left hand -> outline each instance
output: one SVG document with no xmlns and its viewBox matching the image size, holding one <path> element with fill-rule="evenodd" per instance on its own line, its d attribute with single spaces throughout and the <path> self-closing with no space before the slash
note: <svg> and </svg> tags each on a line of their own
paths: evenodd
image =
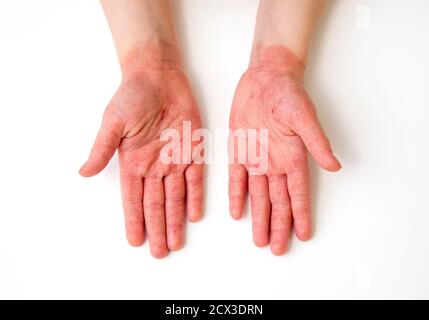
<svg viewBox="0 0 429 320">
<path fill-rule="evenodd" d="M 253 238 L 256 245 L 262 247 L 270 243 L 272 252 L 278 256 L 286 252 L 292 221 L 297 237 L 302 240 L 308 240 L 311 236 L 311 206 L 310 179 L 307 161 L 307 149 L 320 166 L 329 171 L 337 171 L 342 167 L 333 154 L 329 143 L 319 123 L 314 106 L 303 86 L 303 71 L 300 66 L 278 65 L 268 63 L 249 68 L 241 78 L 234 97 L 230 118 L 230 128 L 233 132 L 238 129 L 268 129 L 268 162 L 267 173 L 254 175 L 248 174 L 252 167 L 249 163 L 238 163 L 236 153 L 230 166 L 229 195 L 231 216 L 240 220 L 248 187 L 250 195 L 253 232 Z M 259 139 L 256 144 L 259 151 L 260 143 Z"/>
</svg>

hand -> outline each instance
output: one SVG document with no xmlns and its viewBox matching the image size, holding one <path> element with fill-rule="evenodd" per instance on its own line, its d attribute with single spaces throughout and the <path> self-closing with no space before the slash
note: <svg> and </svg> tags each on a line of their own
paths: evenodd
<svg viewBox="0 0 429 320">
<path fill-rule="evenodd" d="M 330 145 L 319 124 L 313 104 L 303 86 L 303 66 L 297 61 L 293 61 L 292 55 L 285 53 L 284 58 L 274 62 L 270 61 L 269 57 L 279 57 L 283 50 L 274 50 L 264 56 L 269 58 L 251 65 L 239 82 L 233 102 L 230 118 L 230 129 L 268 129 L 268 149 L 261 148 L 261 152 L 268 151 L 268 166 L 266 174 L 248 175 L 253 166 L 248 163 L 238 163 L 237 154 L 232 156 L 234 162 L 230 165 L 229 197 L 231 214 L 234 219 L 240 219 L 248 187 L 250 195 L 253 232 L 253 238 L 256 245 L 262 247 L 270 243 L 272 252 L 278 256 L 286 252 L 292 220 L 297 237 L 302 240 L 308 240 L 311 235 L 311 207 L 310 180 L 307 162 L 307 149 L 320 166 L 330 171 L 337 171 L 342 167 L 332 153 Z M 259 139 L 256 144 L 259 151 L 260 143 Z"/>
<path fill-rule="evenodd" d="M 160 159 L 160 151 L 167 142 L 160 140 L 161 134 L 165 129 L 176 129 L 180 136 L 180 144 L 183 145 L 182 123 L 191 120 L 192 130 L 200 128 L 200 116 L 186 77 L 179 67 L 170 66 L 164 67 L 155 67 L 145 66 L 138 72 L 125 76 L 118 90 L 106 109 L 103 119 L 102 125 L 88 160 L 80 171 L 81 175 L 88 177 L 99 173 L 107 164 L 118 147 L 122 193 L 127 239 L 132 246 L 140 246 L 144 241 L 144 231 L 146 226 L 152 256 L 159 258 L 166 256 L 169 250 L 178 250 L 184 245 L 185 195 L 189 221 L 196 221 L 201 218 L 202 212 L 203 168 L 201 164 L 165 164 Z"/>
</svg>

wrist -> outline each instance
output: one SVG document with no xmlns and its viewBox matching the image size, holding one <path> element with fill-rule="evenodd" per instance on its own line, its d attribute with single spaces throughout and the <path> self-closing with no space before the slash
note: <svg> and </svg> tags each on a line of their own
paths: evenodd
<svg viewBox="0 0 429 320">
<path fill-rule="evenodd" d="M 290 49 L 283 45 L 275 44 L 271 44 L 260 42 L 254 44 L 252 50 L 251 56 L 249 64 L 249 69 L 275 69 L 278 71 L 284 71 L 293 74 L 298 77 L 303 77 L 305 69 L 305 62 L 295 55 Z"/>
<path fill-rule="evenodd" d="M 181 54 L 177 44 L 159 40 L 155 40 L 141 46 L 136 46 L 128 51 L 128 53 L 121 59 L 120 64 L 123 78 L 127 78 L 139 73 L 171 69 L 180 69 L 182 66 Z"/>
</svg>

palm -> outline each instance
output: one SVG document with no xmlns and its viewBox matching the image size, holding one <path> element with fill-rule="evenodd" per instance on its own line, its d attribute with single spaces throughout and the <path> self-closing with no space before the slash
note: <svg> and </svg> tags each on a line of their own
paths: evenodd
<svg viewBox="0 0 429 320">
<path fill-rule="evenodd" d="M 268 157 L 269 162 L 268 167 L 267 176 L 283 174 L 292 171 L 306 160 L 306 149 L 301 139 L 292 129 L 293 126 L 283 122 L 278 113 L 281 107 L 285 114 L 289 113 L 291 118 L 296 112 L 300 112 L 296 108 L 307 107 L 302 104 L 307 98 L 304 91 L 300 87 L 299 83 L 293 76 L 286 74 L 273 75 L 272 73 L 251 70 L 244 75 L 238 86 L 230 117 L 230 129 L 268 129 L 269 140 Z M 249 169 L 249 164 L 244 165 Z M 257 146 L 261 147 L 258 142 Z"/>
<path fill-rule="evenodd" d="M 160 161 L 159 154 L 167 142 L 160 140 L 161 134 L 165 129 L 176 129 L 183 140 L 183 121 L 191 121 L 193 130 L 199 129 L 201 125 L 198 109 L 188 86 L 186 79 L 182 73 L 175 70 L 161 76 L 157 75 L 149 75 L 128 81 L 123 84 L 114 98 L 112 105 L 117 113 L 122 114 L 126 119 L 127 127 L 120 145 L 119 150 L 121 169 L 129 168 L 144 177 L 163 177 L 169 174 L 183 172 L 187 164 L 165 164 Z M 117 98 L 118 102 L 114 103 Z"/>
</svg>

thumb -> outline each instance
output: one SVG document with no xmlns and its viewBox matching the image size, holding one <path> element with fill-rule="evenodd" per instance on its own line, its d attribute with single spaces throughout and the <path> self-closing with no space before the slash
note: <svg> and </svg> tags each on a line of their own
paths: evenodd
<svg viewBox="0 0 429 320">
<path fill-rule="evenodd" d="M 103 118 L 103 121 L 100 129 L 98 133 L 88 159 L 78 172 L 84 177 L 90 177 L 96 175 L 104 169 L 114 154 L 120 143 L 122 138 L 123 124 L 120 118 L 114 114 L 106 112 Z"/>
<path fill-rule="evenodd" d="M 323 130 L 318 120 L 315 112 L 311 110 L 302 117 L 295 124 L 294 130 L 301 138 L 314 159 L 321 167 L 329 171 L 335 172 L 341 169 L 341 165 L 334 155 L 330 143 Z"/>
</svg>

